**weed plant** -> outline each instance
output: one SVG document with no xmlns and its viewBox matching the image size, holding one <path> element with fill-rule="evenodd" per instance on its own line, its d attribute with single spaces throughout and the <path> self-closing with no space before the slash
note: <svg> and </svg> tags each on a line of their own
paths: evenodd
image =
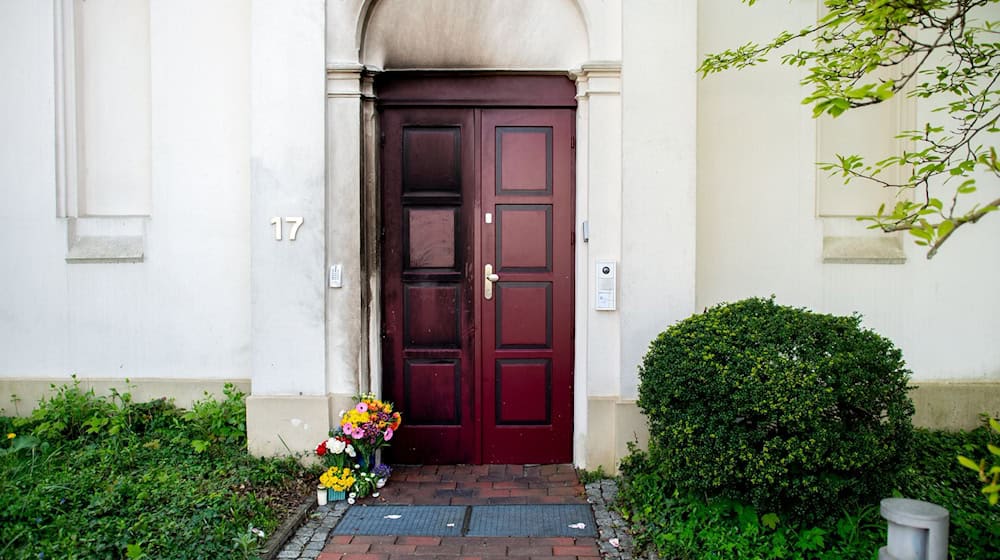
<svg viewBox="0 0 1000 560">
<path fill-rule="evenodd" d="M 61 387 L 28 418 L 0 418 L 0 428 L 8 436 L 0 445 L 0 559 L 89 558 L 250 558 L 279 522 L 268 497 L 279 486 L 306 474 L 294 460 L 260 460 L 246 454 L 243 395 L 228 385 L 224 400 L 205 399 L 186 412 L 163 400 L 135 404 L 129 394 L 113 391 L 110 397 L 98 396 L 75 383 Z"/>
<path fill-rule="evenodd" d="M 833 519 L 817 524 L 798 522 L 728 499 L 710 499 L 681 491 L 662 474 L 663 463 L 657 459 L 655 448 L 651 454 L 635 450 L 623 463 L 621 488 L 616 506 L 631 524 L 637 547 L 655 549 L 663 560 L 754 558 L 806 560 L 877 559 L 877 549 L 886 543 L 886 521 L 880 517 L 877 505 L 854 506 Z M 978 453 L 992 437 L 984 428 L 970 432 L 914 431 L 914 443 L 918 460 L 902 472 L 901 485 L 893 495 L 932 502 L 949 509 L 951 521 L 950 552 L 953 559 L 983 560 L 1000 558 L 1000 507 L 991 507 L 983 496 L 978 479 L 956 463 L 957 454 Z"/>
</svg>

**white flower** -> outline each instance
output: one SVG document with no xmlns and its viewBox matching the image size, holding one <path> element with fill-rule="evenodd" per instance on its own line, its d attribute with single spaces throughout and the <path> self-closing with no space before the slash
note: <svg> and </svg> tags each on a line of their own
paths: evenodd
<svg viewBox="0 0 1000 560">
<path fill-rule="evenodd" d="M 347 454 L 348 456 L 352 457 L 352 458 L 356 456 L 356 452 L 353 446 L 354 445 L 347 444 L 344 450 Z"/>
<path fill-rule="evenodd" d="M 376 488 L 382 488 L 386 484 L 386 480 L 385 478 L 381 478 L 376 481 L 375 487 L 376 485 Z"/>
<path fill-rule="evenodd" d="M 328 451 L 334 454 L 339 454 L 344 452 L 347 445 L 346 443 L 338 439 L 334 438 L 327 439 L 326 446 Z"/>
<path fill-rule="evenodd" d="M 259 538 L 264 538 L 265 534 L 263 530 L 253 527 L 255 528 L 251 528 L 251 532 Z"/>
</svg>

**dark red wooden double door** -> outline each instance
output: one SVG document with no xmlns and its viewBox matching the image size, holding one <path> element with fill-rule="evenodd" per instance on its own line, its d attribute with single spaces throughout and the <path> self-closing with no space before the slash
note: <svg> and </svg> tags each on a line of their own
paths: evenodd
<svg viewBox="0 0 1000 560">
<path fill-rule="evenodd" d="M 383 245 L 382 250 L 384 392 L 403 413 L 405 426 L 391 443 L 391 460 L 402 463 L 564 463 L 572 460 L 573 392 L 573 108 L 548 107 L 501 107 L 495 98 L 492 106 L 430 106 L 417 102 L 398 105 L 387 103 L 381 108 Z"/>
</svg>

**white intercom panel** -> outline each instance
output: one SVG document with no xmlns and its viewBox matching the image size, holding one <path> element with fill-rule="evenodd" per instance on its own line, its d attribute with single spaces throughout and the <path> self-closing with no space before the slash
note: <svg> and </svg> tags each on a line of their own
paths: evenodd
<svg viewBox="0 0 1000 560">
<path fill-rule="evenodd" d="M 341 288 L 343 285 L 343 281 L 342 277 L 343 273 L 343 264 L 334 264 L 330 266 L 329 273 L 329 288 Z"/>
<path fill-rule="evenodd" d="M 596 293 L 595 310 L 616 310 L 617 289 L 616 288 L 616 261 L 596 261 Z"/>
</svg>

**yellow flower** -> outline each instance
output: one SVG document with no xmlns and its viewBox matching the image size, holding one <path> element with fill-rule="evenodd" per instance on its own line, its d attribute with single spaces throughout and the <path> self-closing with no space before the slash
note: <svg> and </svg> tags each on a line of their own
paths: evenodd
<svg viewBox="0 0 1000 560">
<path fill-rule="evenodd" d="M 324 487 L 332 489 L 336 491 L 345 491 L 353 486 L 355 482 L 355 478 L 351 469 L 347 468 L 340 469 L 336 467 L 332 467 L 321 475 L 320 482 Z"/>
<path fill-rule="evenodd" d="M 16 434 L 14 433 L 8 433 L 7 435 L 7 439 L 14 439 L 16 436 Z"/>
</svg>

